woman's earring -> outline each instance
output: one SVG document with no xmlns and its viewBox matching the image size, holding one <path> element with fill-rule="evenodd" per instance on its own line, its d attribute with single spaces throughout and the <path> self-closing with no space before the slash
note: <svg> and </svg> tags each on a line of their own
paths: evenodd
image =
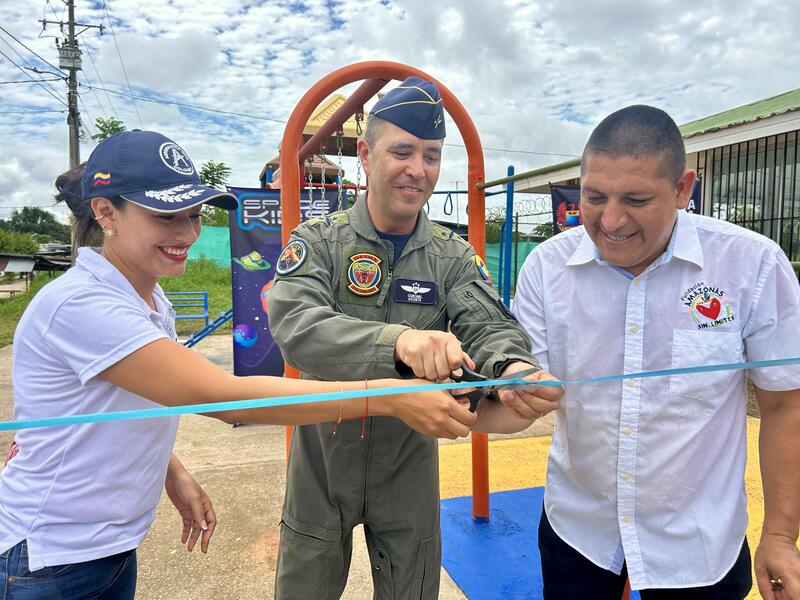
<svg viewBox="0 0 800 600">
<path fill-rule="evenodd" d="M 111 238 L 116 235 L 116 233 L 112 228 L 108 227 L 103 227 L 101 223 L 100 226 L 103 232 L 105 238 Z M 99 217 L 95 217 L 95 222 L 96 220 L 99 224 L 99 221 L 104 217 L 100 216 Z"/>
</svg>

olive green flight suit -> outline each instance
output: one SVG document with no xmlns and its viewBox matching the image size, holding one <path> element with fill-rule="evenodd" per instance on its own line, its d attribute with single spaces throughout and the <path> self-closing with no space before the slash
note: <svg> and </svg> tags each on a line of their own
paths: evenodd
<svg viewBox="0 0 800 600">
<path fill-rule="evenodd" d="M 304 223 L 293 232 L 292 240 L 303 240 L 308 251 L 300 263 L 295 255 L 294 270 L 276 278 L 269 299 L 269 327 L 286 360 L 308 377 L 329 380 L 354 380 L 396 377 L 409 368 L 394 361 L 396 338 L 407 329 L 452 331 L 481 372 L 493 377 L 513 359 L 537 364 L 530 352 L 529 339 L 480 273 L 472 246 L 420 213 L 415 231 L 395 264 L 393 245 L 376 234 L 363 197 L 353 208 Z M 351 554 L 353 526 L 363 522 L 372 566 L 375 599 L 435 599 L 438 595 L 441 555 L 437 440 L 416 432 L 394 417 L 368 417 L 361 440 L 362 420 L 340 422 L 333 437 L 333 423 L 296 427 L 291 444 L 276 580 L 276 599 L 319 600 L 339 598 L 346 584 Z M 352 267 L 358 256 L 367 256 L 365 268 Z M 421 298 L 430 304 L 412 302 Z"/>
</svg>

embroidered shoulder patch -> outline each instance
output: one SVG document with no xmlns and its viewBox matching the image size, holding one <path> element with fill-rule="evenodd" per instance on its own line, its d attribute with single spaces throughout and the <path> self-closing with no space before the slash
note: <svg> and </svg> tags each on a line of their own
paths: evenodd
<svg viewBox="0 0 800 600">
<path fill-rule="evenodd" d="M 308 255 L 308 247 L 305 241 L 298 239 L 290 241 L 283 249 L 280 254 L 275 269 L 276 273 L 281 276 L 290 274 L 300 268 L 305 261 Z"/>
<path fill-rule="evenodd" d="M 372 254 L 366 253 L 358 253 L 350 257 L 351 263 L 348 268 L 348 278 L 349 282 L 348 289 L 353 293 L 359 296 L 368 296 L 373 295 L 379 292 L 379 285 L 382 278 L 382 274 L 380 266 L 381 259 Z"/>
<path fill-rule="evenodd" d="M 490 283 L 491 283 L 491 276 L 486 265 L 484 261 L 481 257 L 476 254 L 474 257 L 474 261 L 477 269 L 482 279 Z"/>
</svg>

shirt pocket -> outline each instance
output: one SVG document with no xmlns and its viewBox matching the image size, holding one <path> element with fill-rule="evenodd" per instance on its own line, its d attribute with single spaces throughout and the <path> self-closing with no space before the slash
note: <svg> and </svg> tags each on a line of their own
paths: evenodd
<svg viewBox="0 0 800 600">
<path fill-rule="evenodd" d="M 675 329 L 673 333 L 672 354 L 672 369 L 742 362 L 743 357 L 743 344 L 740 332 L 720 331 L 712 332 Z M 704 401 L 719 397 L 727 389 L 734 384 L 741 373 L 734 370 L 725 370 L 669 376 L 669 391 L 676 396 Z"/>
</svg>

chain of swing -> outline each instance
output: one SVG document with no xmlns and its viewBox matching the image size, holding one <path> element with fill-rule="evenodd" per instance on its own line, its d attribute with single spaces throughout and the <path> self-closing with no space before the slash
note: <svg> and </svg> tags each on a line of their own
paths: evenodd
<svg viewBox="0 0 800 600">
<path fill-rule="evenodd" d="M 344 172 L 343 167 L 343 154 L 344 132 L 340 128 L 336 133 L 337 179 L 337 190 L 336 211 L 347 209 L 346 194 L 343 181 Z M 324 154 L 324 148 L 322 147 L 316 156 L 320 164 L 320 199 L 323 206 L 325 206 L 326 198 L 326 171 L 327 161 Z M 313 171 L 314 155 L 305 162 L 307 166 L 306 179 L 309 200 L 311 200 L 314 186 L 313 181 Z M 360 159 L 356 156 L 356 177 L 354 195 L 354 202 L 360 192 L 362 171 Z M 363 132 L 362 124 L 364 120 L 363 112 L 358 112 L 354 114 L 357 138 L 361 136 Z"/>
</svg>

